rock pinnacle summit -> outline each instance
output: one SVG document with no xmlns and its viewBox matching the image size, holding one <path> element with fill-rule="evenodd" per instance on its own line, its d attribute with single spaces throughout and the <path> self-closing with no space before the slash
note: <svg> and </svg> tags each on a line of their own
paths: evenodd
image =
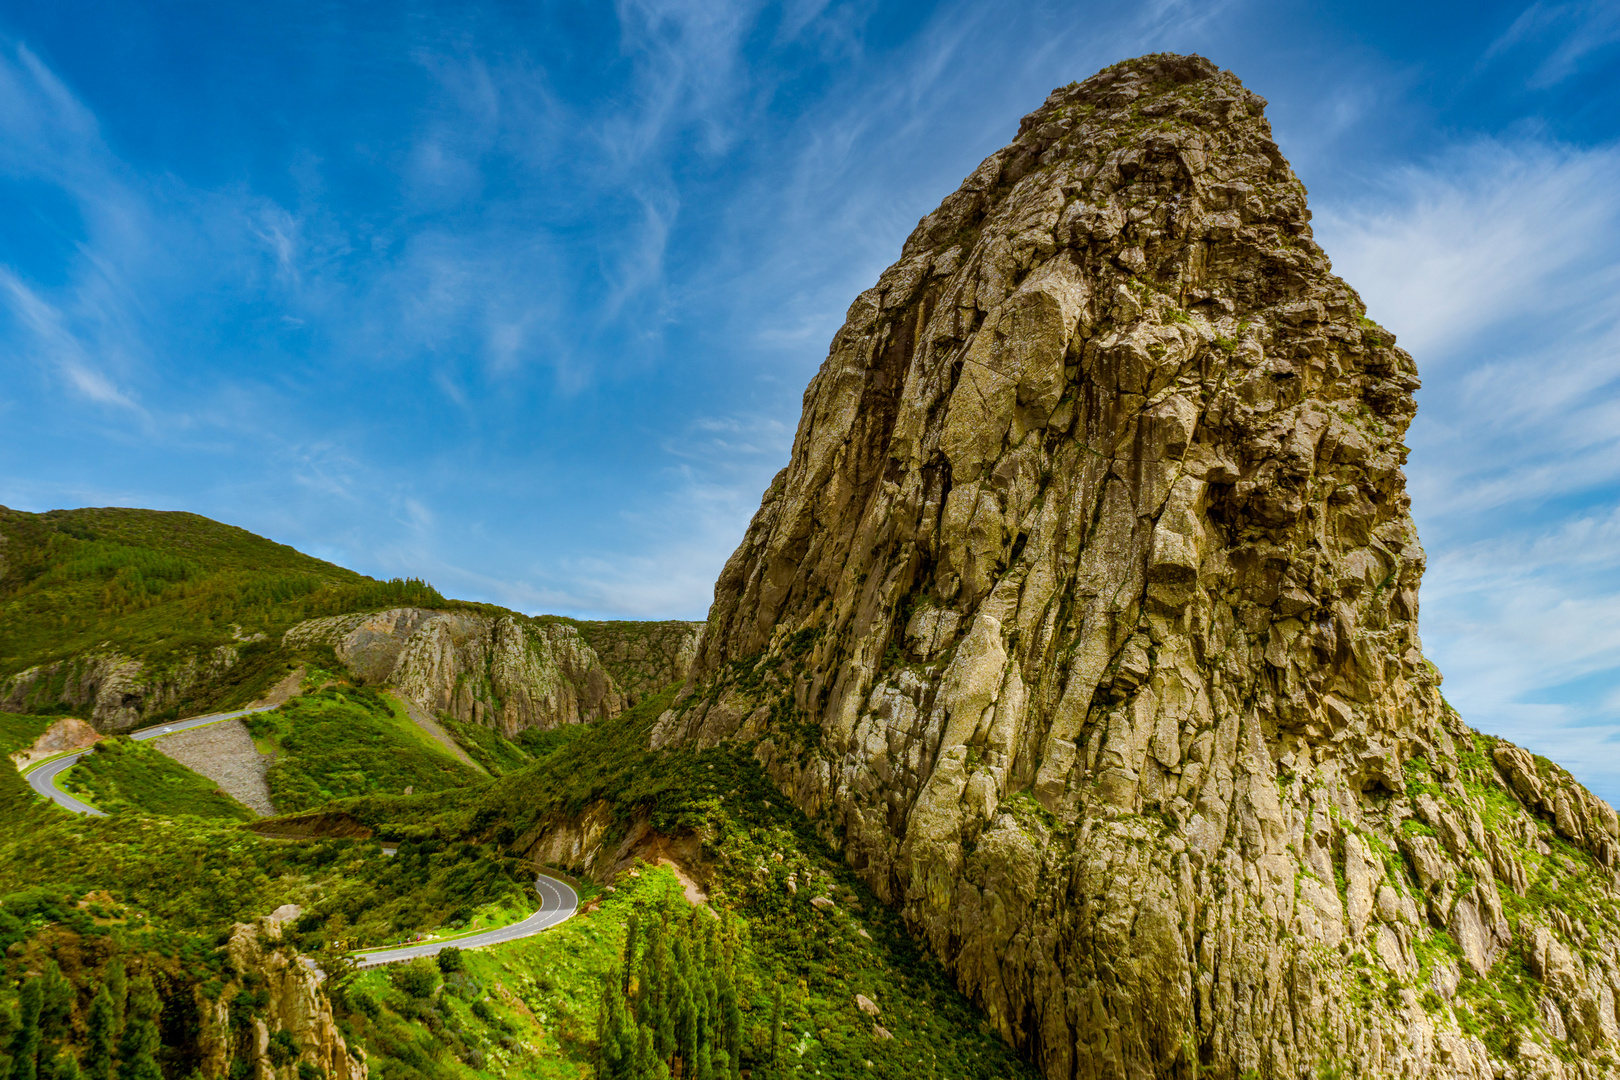
<svg viewBox="0 0 1620 1080">
<path fill-rule="evenodd" d="M 774 780 L 939 957 L 1000 1031 L 1050 1078 L 1297 1076 L 1600 1077 L 1620 1071 L 1620 832 L 1614 811 L 1546 760 L 1472 730 L 1445 704 L 1416 632 L 1423 561 L 1402 474 L 1418 372 L 1313 240 L 1305 190 L 1272 139 L 1262 99 L 1202 57 L 1158 54 L 1121 63 L 1054 93 L 909 236 L 896 263 L 855 300 L 808 392 L 792 453 L 721 576 L 691 679 L 654 731 L 655 745 L 749 741 Z"/>
</svg>

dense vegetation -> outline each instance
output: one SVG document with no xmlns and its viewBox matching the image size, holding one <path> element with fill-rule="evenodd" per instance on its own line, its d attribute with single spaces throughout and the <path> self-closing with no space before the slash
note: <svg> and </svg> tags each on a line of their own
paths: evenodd
<svg viewBox="0 0 1620 1080">
<path fill-rule="evenodd" d="M 107 643 L 123 651 L 154 659 L 226 641 L 280 628 L 304 618 L 400 603 L 440 606 L 447 602 L 434 590 L 420 581 L 380 582 L 245 531 L 194 514 L 117 508 L 52 511 L 36 515 L 0 508 L 0 532 L 6 539 L 0 582 L 0 674 L 28 664 L 66 658 Z"/>
<path fill-rule="evenodd" d="M 601 843 L 605 858 L 637 826 L 651 828 L 650 836 L 689 841 L 710 907 L 731 926 L 731 969 L 743 1025 L 738 1061 L 757 1078 L 800 1076 L 1024 1076 L 1027 1072 L 952 986 L 939 964 L 918 949 L 897 919 L 818 836 L 811 822 L 784 801 L 744 747 L 650 752 L 647 733 L 674 693 L 672 688 L 615 719 L 544 733 L 525 746 L 535 763 L 489 784 L 440 793 L 430 802 L 394 797 L 351 800 L 325 808 L 305 820 L 361 824 L 387 836 L 407 833 L 484 838 L 507 850 L 526 851 L 551 827 L 594 809 L 613 822 Z M 624 1017 L 635 1022 L 617 1036 L 640 1044 L 642 968 L 650 937 L 641 937 L 627 965 L 624 941 L 632 911 L 643 928 L 669 923 L 668 949 L 692 926 L 683 899 L 647 892 L 648 870 L 638 878 L 617 876 L 617 892 L 600 896 L 603 940 L 594 944 L 590 963 L 551 971 L 547 1010 L 558 1022 L 559 1053 L 579 1068 L 542 1075 L 576 1076 L 598 1066 L 612 998 L 603 994 L 604 979 L 619 979 Z M 689 991 L 707 961 L 681 969 Z M 425 1077 L 459 1075 L 440 1061 L 440 1072 L 415 1067 Z M 707 956 L 703 942 L 685 936 L 689 954 Z M 654 977 L 648 993 L 660 994 L 674 984 Z M 860 1009 L 857 994 L 882 1011 L 876 1018 Z M 546 949 L 549 933 L 531 948 Z"/>
<path fill-rule="evenodd" d="M 132 979 L 151 978 L 160 1011 L 161 1044 L 153 1052 L 164 1076 L 185 1078 L 197 1064 L 196 993 L 250 994 L 231 980 L 220 951 L 228 925 L 292 902 L 304 907 L 291 939 L 330 971 L 343 971 L 342 952 L 434 930 L 449 933 L 503 923 L 531 909 L 530 870 L 514 857 L 547 821 L 589 806 L 610 806 L 621 831 L 641 819 L 669 837 L 694 837 L 707 905 L 692 907 L 669 870 L 632 864 L 610 890 L 580 889 L 593 908 L 546 935 L 462 956 L 456 971 L 370 971 L 339 979 L 332 990 L 342 1029 L 367 1050 L 377 1080 L 615 1075 L 756 1076 L 1028 1075 L 899 925 L 817 838 L 809 822 L 784 804 L 747 754 L 735 750 L 657 754 L 645 750 L 646 729 L 666 703 L 663 694 L 617 720 L 528 736 L 519 750 L 533 762 L 497 781 L 415 795 L 376 795 L 330 803 L 301 817 L 259 823 L 269 831 L 318 826 L 387 836 L 399 842 L 398 856 L 384 859 L 374 841 L 333 837 L 302 842 L 266 839 L 209 821 L 125 812 L 103 819 L 74 818 L 33 799 L 10 768 L 0 768 L 0 798 L 10 798 L 23 827 L 0 839 L 0 911 L 29 910 L 0 1000 L 14 1002 L 18 978 L 55 958 L 76 993 L 63 1054 L 87 1063 L 89 1014 L 113 957 L 127 964 Z M 307 696 L 307 708 L 332 717 L 378 716 L 369 692 L 343 688 Z M 38 728 L 37 717 L 8 725 L 21 740 Z M 46 909 L 28 906 L 42 888 L 55 898 Z M 857 993 L 882 1011 L 877 1017 L 860 1010 Z"/>
<path fill-rule="evenodd" d="M 506 739 L 493 729 L 480 724 L 460 721 L 447 713 L 441 713 L 437 721 L 467 754 L 491 775 L 498 776 L 523 767 L 534 759 L 516 743 Z"/>
<path fill-rule="evenodd" d="M 115 813 L 106 818 L 75 818 L 37 799 L 14 770 L 0 762 L 0 811 L 14 827 L 0 836 L 0 1050 L 0 1079 L 61 1080 L 74 1073 L 187 1080 L 200 1071 L 201 1002 L 217 1001 L 244 1024 L 263 1014 L 254 974 L 234 971 L 225 948 L 232 924 L 297 903 L 288 941 L 322 965 L 341 1029 L 368 1053 L 374 1080 L 619 1076 L 711 1077 L 1029 1075 L 898 923 L 775 790 L 744 748 L 649 752 L 647 732 L 673 690 L 653 695 L 672 653 L 656 643 L 691 632 L 689 624 L 579 624 L 616 675 L 637 683 L 640 705 L 616 719 L 505 738 L 483 726 L 441 721 L 488 776 L 447 755 L 386 692 L 346 684 L 330 648 L 292 656 L 279 646 L 279 629 L 305 617 L 403 604 L 454 606 L 420 582 L 373 582 L 249 534 L 190 515 L 111 510 L 28 515 L 0 510 L 0 674 L 40 660 L 72 659 L 105 643 L 158 665 L 230 642 L 239 659 L 173 711 L 246 702 L 297 666 L 315 689 L 247 722 L 261 749 L 277 755 L 268 779 L 277 805 L 304 813 L 240 827 L 245 812 L 147 745 L 109 739 L 67 781 Z M 344 954 L 428 933 L 451 934 L 507 923 L 533 909 L 532 866 L 522 858 L 548 830 L 588 812 L 605 823 L 581 915 L 540 937 L 385 970 L 351 972 Z M 0 742 L 8 752 L 31 743 L 60 710 L 46 691 L 28 716 L 0 713 Z M 672 844 L 682 852 L 682 876 L 635 858 L 659 859 Z M 288 1032 L 270 1032 L 285 1062 L 296 1049 Z M 388 859 L 374 837 L 398 845 Z"/>
<path fill-rule="evenodd" d="M 135 811 L 174 817 L 185 815 L 231 821 L 252 820 L 256 814 L 217 788 L 214 783 L 162 754 L 149 743 L 132 741 L 126 737 L 105 738 L 60 778 L 64 787 L 90 804 L 109 813 Z"/>
<path fill-rule="evenodd" d="M 483 776 L 447 752 L 410 719 L 403 705 L 391 695 L 371 688 L 342 685 L 300 695 L 273 711 L 254 714 L 245 721 L 260 749 L 276 755 L 268 776 L 272 800 L 283 811 L 298 811 L 340 798 L 380 792 L 435 791 L 479 781 Z"/>
<path fill-rule="evenodd" d="M 0 753 L 8 754 L 27 749 L 50 725 L 55 718 L 48 716 L 19 714 L 0 712 Z"/>
</svg>

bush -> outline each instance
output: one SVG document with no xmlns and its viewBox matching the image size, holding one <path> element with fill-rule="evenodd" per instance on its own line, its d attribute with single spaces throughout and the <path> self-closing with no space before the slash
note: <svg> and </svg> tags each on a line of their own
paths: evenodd
<svg viewBox="0 0 1620 1080">
<path fill-rule="evenodd" d="M 406 963 L 393 966 L 389 971 L 390 982 L 398 989 L 413 998 L 424 999 L 431 997 L 439 982 L 438 973 L 434 965 L 425 958 L 417 958 Z"/>
<path fill-rule="evenodd" d="M 277 1068 L 281 1068 L 297 1058 L 301 1052 L 301 1048 L 292 1035 L 284 1029 L 279 1029 L 269 1039 L 266 1051 L 271 1063 Z"/>
<path fill-rule="evenodd" d="M 346 993 L 347 1002 L 353 1010 L 374 1020 L 380 1015 L 380 1005 L 374 996 L 363 989 L 353 989 Z"/>
<path fill-rule="evenodd" d="M 448 975 L 465 970 L 465 964 L 461 948 L 447 947 L 437 954 L 437 965 L 440 972 Z"/>
</svg>

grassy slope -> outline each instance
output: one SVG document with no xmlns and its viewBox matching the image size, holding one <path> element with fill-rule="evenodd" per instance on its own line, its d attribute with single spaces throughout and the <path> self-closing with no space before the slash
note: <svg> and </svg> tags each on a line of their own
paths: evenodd
<svg viewBox="0 0 1620 1080">
<path fill-rule="evenodd" d="M 0 712 L 0 754 L 8 755 L 28 748 L 54 721 L 55 717 Z"/>
<path fill-rule="evenodd" d="M 408 786 L 424 793 L 481 781 L 485 777 L 454 757 L 410 720 L 404 708 L 394 696 L 363 687 L 337 686 L 295 697 L 276 710 L 247 717 L 246 724 L 262 750 L 277 753 L 267 778 L 276 807 L 289 812 L 310 808 L 335 799 L 374 793 L 403 793 Z"/>
<path fill-rule="evenodd" d="M 89 509 L 31 514 L 0 507 L 0 649 L 0 675 L 108 647 L 163 667 L 203 650 L 262 633 L 270 640 L 242 646 L 242 660 L 205 703 L 242 691 L 249 698 L 288 668 L 275 640 L 281 630 L 304 618 L 404 604 L 454 607 L 428 585 L 415 581 L 379 582 L 247 532 L 194 514 L 118 508 Z M 43 699 L 33 706 L 44 712 L 53 702 Z"/>
<path fill-rule="evenodd" d="M 218 789 L 215 783 L 169 758 L 150 745 L 121 737 L 105 739 L 60 778 L 64 787 L 97 808 L 109 812 L 138 812 L 172 817 L 191 816 L 233 822 L 252 820 L 257 815 Z"/>
<path fill-rule="evenodd" d="M 34 806 L 41 802 L 17 771 L 8 755 L 27 749 L 48 727 L 55 718 L 0 712 L 0 816 L 9 821 L 21 821 L 32 812 Z"/>
<path fill-rule="evenodd" d="M 577 728 L 533 765 L 485 786 L 445 793 L 430 805 L 406 798 L 366 798 L 340 804 L 344 812 L 388 835 L 433 832 L 449 837 L 494 838 L 512 850 L 523 850 L 547 825 L 605 805 L 617 824 L 604 841 L 609 852 L 634 822 L 645 820 L 665 836 L 701 836 L 711 905 L 736 916 L 747 944 L 741 962 L 748 1044 L 757 1046 L 776 984 L 786 989 L 784 1019 L 793 1049 L 776 1067 L 765 1060 L 765 1050 L 749 1051 L 743 1063 L 756 1076 L 1027 1076 L 1026 1068 L 983 1026 L 980 1015 L 955 991 L 942 968 L 915 945 L 893 912 L 881 904 L 816 833 L 811 822 L 785 803 L 746 751 L 735 747 L 655 753 L 645 749 L 648 730 L 674 691 L 665 691 L 617 719 Z M 584 962 L 585 944 L 563 955 L 536 943 L 536 967 L 549 985 L 536 1000 L 555 1020 L 556 1072 L 532 1074 L 583 1076 L 594 1051 L 597 983 L 605 961 Z M 629 909 L 615 892 L 591 922 L 608 941 L 621 940 Z M 878 1002 L 893 1040 L 873 1038 L 873 1021 L 855 1005 L 856 993 Z M 466 1076 L 469 1071 L 445 1043 L 434 1076 Z M 820 895 L 835 902 L 824 911 L 809 902 Z"/>
<path fill-rule="evenodd" d="M 532 762 L 532 756 L 515 743 L 506 739 L 493 729 L 476 724 L 461 722 L 446 713 L 440 715 L 438 722 L 470 756 L 495 777 L 521 768 Z"/>
</svg>

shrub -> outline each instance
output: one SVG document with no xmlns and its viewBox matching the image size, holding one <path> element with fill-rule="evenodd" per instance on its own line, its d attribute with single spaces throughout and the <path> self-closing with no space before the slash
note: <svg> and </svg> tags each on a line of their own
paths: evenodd
<svg viewBox="0 0 1620 1080">
<path fill-rule="evenodd" d="M 440 972 L 448 975 L 465 970 L 465 964 L 461 949 L 452 946 L 444 949 L 437 954 L 437 965 Z"/>
<path fill-rule="evenodd" d="M 424 999 L 431 997 L 438 984 L 438 973 L 434 965 L 424 957 L 391 967 L 389 974 L 390 982 L 398 989 L 413 998 Z"/>
<path fill-rule="evenodd" d="M 274 1066 L 279 1069 L 297 1058 L 301 1052 L 301 1048 L 292 1035 L 284 1029 L 279 1029 L 270 1038 L 266 1049 L 267 1055 Z"/>
</svg>

